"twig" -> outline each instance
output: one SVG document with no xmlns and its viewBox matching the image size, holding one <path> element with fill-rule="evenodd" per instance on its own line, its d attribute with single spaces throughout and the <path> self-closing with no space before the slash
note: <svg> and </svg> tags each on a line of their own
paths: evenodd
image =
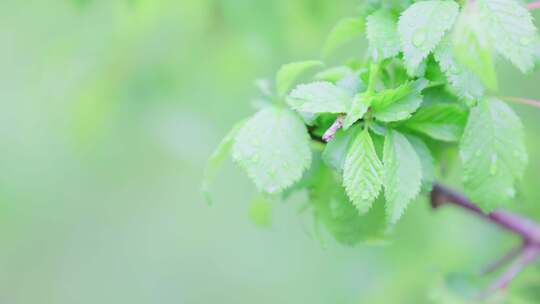
<svg viewBox="0 0 540 304">
<path fill-rule="evenodd" d="M 527 9 L 532 10 L 539 9 L 540 7 L 540 1 L 534 1 L 536 2 L 532 2 L 527 5 Z"/>
<path fill-rule="evenodd" d="M 344 115 L 341 115 L 337 117 L 337 118 L 328 130 L 324 133 L 322 137 L 323 141 L 328 142 L 332 140 L 336 133 L 343 125 L 343 124 L 345 117 Z"/>
<path fill-rule="evenodd" d="M 463 195 L 455 191 L 436 183 L 435 182 L 431 196 L 432 207 L 437 208 L 446 203 L 455 205 L 465 209 L 493 223 L 522 237 L 526 242 L 538 244 L 540 247 L 540 226 L 531 220 L 515 214 L 502 210 L 497 210 L 487 214 L 483 212 L 466 197 Z"/>
<path fill-rule="evenodd" d="M 485 267 L 481 272 L 482 275 L 486 275 L 491 273 L 499 269 L 508 263 L 513 260 L 521 253 L 523 249 L 523 245 L 514 248 L 504 255 L 504 256 L 490 264 Z"/>
<path fill-rule="evenodd" d="M 484 213 L 465 196 L 455 191 L 436 183 L 435 182 L 431 195 L 431 206 L 436 209 L 445 204 L 449 204 L 460 207 L 478 216 L 520 236 L 523 241 L 523 245 L 505 256 L 500 260 L 489 267 L 487 273 L 495 269 L 512 260 L 513 261 L 506 271 L 487 288 L 480 296 L 485 297 L 490 295 L 499 290 L 506 288 L 515 276 L 525 267 L 536 259 L 540 254 L 540 226 L 530 219 L 502 210 L 497 210 L 488 214 Z"/>
<path fill-rule="evenodd" d="M 499 290 L 506 288 L 519 272 L 520 272 L 537 258 L 540 252 L 540 247 L 532 245 L 527 245 L 521 251 L 518 256 L 503 274 L 490 285 L 480 296 L 485 297 Z"/>
<path fill-rule="evenodd" d="M 500 98 L 508 101 L 520 104 L 529 105 L 531 106 L 540 108 L 540 101 L 538 100 L 531 99 L 518 97 L 508 96 L 500 96 Z M 539 8 L 540 6 L 540 0 L 539 2 Z"/>
</svg>

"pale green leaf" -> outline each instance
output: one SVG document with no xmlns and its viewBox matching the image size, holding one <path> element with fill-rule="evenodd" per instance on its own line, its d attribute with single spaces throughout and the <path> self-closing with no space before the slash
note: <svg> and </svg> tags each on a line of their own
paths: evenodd
<svg viewBox="0 0 540 304">
<path fill-rule="evenodd" d="M 461 13 L 456 24 L 453 36 L 453 49 L 457 60 L 481 79 L 484 85 L 493 90 L 497 89 L 498 85 L 493 56 L 493 48 L 486 32 L 489 31 L 482 22 L 481 17 L 477 9 L 467 4 Z"/>
<path fill-rule="evenodd" d="M 203 181 L 201 186 L 201 190 L 204 196 L 206 201 L 210 204 L 212 200 L 209 191 L 209 187 L 222 163 L 229 154 L 234 141 L 234 139 L 241 127 L 244 125 L 245 121 L 244 120 L 234 125 L 231 130 L 222 140 L 219 145 L 210 157 L 205 168 Z"/>
<path fill-rule="evenodd" d="M 325 166 L 321 166 L 318 176 L 309 192 L 309 198 L 313 206 L 314 215 L 317 222 L 323 224 L 330 234 L 339 242 L 346 245 L 352 246 L 362 242 L 376 242 L 384 239 L 386 227 L 384 209 L 384 203 L 380 200 L 376 201 L 370 211 L 365 214 L 360 215 L 354 206 L 348 199 L 340 183 L 339 179 L 332 170 Z"/>
<path fill-rule="evenodd" d="M 510 61 L 523 72 L 529 71 L 534 67 L 535 43 L 538 38 L 538 34 L 530 12 L 519 2 L 515 0 L 478 0 L 475 7 L 478 11 L 479 17 L 485 31 L 484 34 L 490 39 L 493 46 L 499 53 Z"/>
<path fill-rule="evenodd" d="M 410 135 L 406 135 L 409 141 L 413 147 L 419 157 L 422 168 L 422 184 L 421 188 L 422 192 L 427 193 L 431 192 L 435 178 L 435 165 L 433 157 L 431 152 L 427 145 L 419 138 L 415 136 Z"/>
<path fill-rule="evenodd" d="M 489 211 L 508 203 L 515 195 L 515 183 L 523 175 L 527 162 L 527 154 L 524 143 L 524 136 L 520 119 L 507 104 L 495 98 L 485 98 L 471 111 L 460 146 L 460 156 L 463 164 L 465 189 L 470 198 L 484 210 Z"/>
<path fill-rule="evenodd" d="M 287 103 L 295 110 L 300 112 L 315 113 L 346 113 L 350 108 L 353 97 L 348 91 L 329 82 L 321 82 L 323 81 L 306 84 L 302 84 L 298 86 L 291 92 L 287 98 Z"/>
<path fill-rule="evenodd" d="M 335 83 L 340 80 L 354 73 L 354 72 L 350 67 L 346 66 L 339 66 L 335 67 L 329 68 L 315 74 L 315 79 L 318 80 L 330 82 Z"/>
<path fill-rule="evenodd" d="M 370 106 L 371 98 L 370 99 L 371 94 L 359 94 L 355 96 L 343 124 L 343 129 L 347 130 L 349 128 L 358 120 L 362 118 L 365 114 Z"/>
<path fill-rule="evenodd" d="M 407 84 L 409 92 L 404 94 L 407 90 L 397 93 L 390 90 L 384 91 L 378 94 L 379 95 L 373 98 L 372 107 L 375 118 L 380 121 L 386 122 L 390 122 L 404 120 L 408 118 L 419 108 L 422 103 L 423 98 L 421 92 L 427 84 L 426 79 L 420 79 L 411 84 Z"/>
<path fill-rule="evenodd" d="M 295 62 L 283 65 L 278 72 L 276 76 L 276 84 L 277 92 L 279 96 L 285 96 L 296 80 L 300 75 L 309 69 L 324 65 L 321 61 L 312 60 L 308 61 Z"/>
<path fill-rule="evenodd" d="M 344 166 L 343 181 L 347 194 L 360 213 L 366 213 L 371 207 L 380 192 L 382 184 L 382 165 L 377 155 L 370 135 L 367 129 L 358 134 L 356 138 L 349 148 Z"/>
<path fill-rule="evenodd" d="M 361 18 L 345 18 L 338 22 L 332 30 L 329 35 L 324 45 L 324 49 L 323 51 L 324 57 L 326 57 L 343 45 L 348 42 L 361 36 L 364 32 L 365 25 L 364 24 L 364 20 Z"/>
<path fill-rule="evenodd" d="M 410 82 L 407 82 L 393 89 L 388 89 L 378 93 L 372 97 L 373 101 L 371 103 L 372 108 L 375 112 L 379 112 L 387 108 L 392 104 L 404 98 L 412 92 L 412 86 Z"/>
<path fill-rule="evenodd" d="M 340 172 L 343 171 L 344 164 L 345 162 L 350 145 L 353 141 L 358 133 L 359 129 L 359 125 L 358 127 L 352 128 L 346 131 L 342 129 L 338 130 L 334 137 L 331 141 L 327 143 L 322 154 L 322 158 L 326 164 Z"/>
<path fill-rule="evenodd" d="M 395 56 L 400 52 L 401 47 L 399 37 L 397 31 L 397 17 L 388 10 L 381 9 L 367 17 L 366 28 L 366 33 L 369 44 L 370 52 L 374 60 L 378 61 Z"/>
<path fill-rule="evenodd" d="M 410 118 L 404 124 L 407 128 L 426 135 L 438 140 L 451 142 L 460 140 L 464 129 L 467 117 L 467 112 L 461 107 L 455 104 L 438 103 L 422 107 Z"/>
<path fill-rule="evenodd" d="M 409 73 L 415 71 L 423 60 L 433 51 L 444 35 L 452 26 L 458 13 L 459 8 L 458 4 L 453 1 L 441 1 L 433 0 L 431 1 L 423 1 L 415 3 L 402 13 L 398 23 L 398 30 L 400 37 L 402 49 L 404 53 L 404 57 Z"/>
<path fill-rule="evenodd" d="M 347 91 L 353 96 L 360 92 L 366 91 L 366 87 L 365 83 L 361 80 L 359 73 L 353 73 L 348 75 L 347 75 L 341 79 L 336 82 L 336 85 L 341 88 L 345 89 Z"/>
<path fill-rule="evenodd" d="M 384 170 L 383 170 L 387 217 L 390 224 L 395 224 L 399 219 L 409 204 L 418 194 L 421 188 L 422 174 L 422 166 L 419 158 L 415 150 L 406 137 L 396 131 L 388 130 L 386 137 L 383 152 L 383 158 Z"/>
<path fill-rule="evenodd" d="M 294 113 L 289 110 L 276 107 L 268 107 L 257 112 L 239 131 L 236 137 L 232 152 L 233 158 L 247 173 L 254 182 L 259 190 L 270 193 L 276 193 L 288 187 L 301 178 L 302 174 L 311 162 L 310 139 L 302 120 Z"/>
<path fill-rule="evenodd" d="M 320 146 L 312 150 L 312 160 L 310 165 L 308 169 L 303 173 L 302 177 L 291 186 L 286 189 L 281 193 L 281 198 L 286 201 L 291 195 L 298 192 L 309 188 L 316 184 L 322 167 L 324 166 L 322 158 L 322 152 Z"/>
<path fill-rule="evenodd" d="M 469 100 L 475 100 L 482 97 L 484 93 L 484 88 L 481 81 L 474 73 L 457 62 L 453 53 L 453 48 L 448 38 L 445 38 L 434 51 L 434 57 L 439 64 L 440 68 L 445 74 L 454 93 L 461 98 Z"/>
</svg>

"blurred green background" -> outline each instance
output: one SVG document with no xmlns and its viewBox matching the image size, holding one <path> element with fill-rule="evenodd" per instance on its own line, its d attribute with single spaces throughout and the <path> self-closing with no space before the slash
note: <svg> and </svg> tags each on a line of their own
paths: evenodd
<svg viewBox="0 0 540 304">
<path fill-rule="evenodd" d="M 250 100 L 257 95 L 253 80 L 273 75 L 282 62 L 318 58 L 324 37 L 339 18 L 357 14 L 359 1 L 295 0 L 254 1 L 250 0 L 85 0 L 30 1 L 4 0 L 0 1 L 0 96 L 2 103 L 0 126 L 0 293 L 0 303 L 354 303 L 426 303 L 444 274 L 455 271 L 473 273 L 518 242 L 513 237 L 460 211 L 446 208 L 434 213 L 423 198 L 411 206 L 387 245 L 344 248 L 327 236 L 324 247 L 314 237 L 311 217 L 297 215 L 303 196 L 274 205 L 271 228 L 259 229 L 248 219 L 248 205 L 255 195 L 254 187 L 233 163 L 227 162 L 213 186 L 214 206 L 207 206 L 198 192 L 206 159 L 234 122 L 252 113 Z M 540 172 L 539 109 L 516 107 L 526 123 L 530 165 L 520 191 L 516 209 L 540 220 Z M 501 64 L 501 94 L 540 98 L 540 72 L 524 76 L 505 64 Z"/>
</svg>

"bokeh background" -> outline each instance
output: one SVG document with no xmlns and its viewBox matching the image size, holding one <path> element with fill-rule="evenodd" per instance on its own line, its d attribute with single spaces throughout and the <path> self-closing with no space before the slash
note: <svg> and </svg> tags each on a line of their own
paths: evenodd
<svg viewBox="0 0 540 304">
<path fill-rule="evenodd" d="M 313 237 L 313 222 L 309 216 L 296 214 L 304 197 L 297 195 L 287 202 L 274 202 L 271 226 L 262 230 L 248 219 L 248 206 L 256 193 L 251 183 L 230 161 L 226 163 L 213 185 L 214 206 L 205 205 L 199 190 L 206 159 L 234 122 L 252 113 L 251 99 L 257 95 L 253 80 L 273 75 L 283 62 L 318 58 L 326 34 L 339 18 L 358 14 L 359 1 L 295 0 L 254 1 L 250 0 L 76 0 L 36 1 L 2 0 L 0 4 L 0 171 L 0 302 L 14 304 L 41 303 L 313 303 L 427 303 L 444 276 L 454 272 L 476 273 L 482 266 L 518 243 L 513 237 L 456 209 L 448 208 L 433 212 L 423 198 L 414 203 L 399 224 L 391 240 L 385 244 L 342 247 L 329 237 L 322 243 Z M 540 123 L 540 110 L 515 106 L 525 121 L 530 164 L 514 208 L 540 220 Z M 500 65 L 502 94 L 540 98 L 540 72 L 524 76 L 504 63 Z"/>
</svg>

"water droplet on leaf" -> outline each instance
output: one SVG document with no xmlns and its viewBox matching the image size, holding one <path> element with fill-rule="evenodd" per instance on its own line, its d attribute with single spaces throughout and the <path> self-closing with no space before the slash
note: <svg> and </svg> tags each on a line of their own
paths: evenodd
<svg viewBox="0 0 540 304">
<path fill-rule="evenodd" d="M 422 46 L 426 40 L 427 36 L 427 33 L 425 29 L 421 28 L 417 30 L 416 31 L 412 38 L 412 42 L 414 46 L 418 48 Z"/>
</svg>

